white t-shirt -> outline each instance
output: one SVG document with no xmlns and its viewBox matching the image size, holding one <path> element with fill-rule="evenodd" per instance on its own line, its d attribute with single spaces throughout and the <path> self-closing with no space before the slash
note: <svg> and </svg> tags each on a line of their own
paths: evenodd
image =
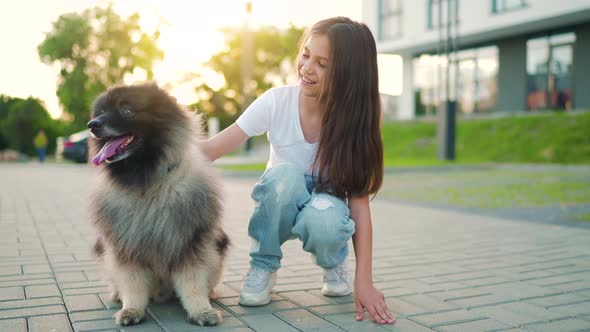
<svg viewBox="0 0 590 332">
<path fill-rule="evenodd" d="M 267 165 L 267 169 L 282 163 L 291 163 L 301 166 L 307 175 L 313 174 L 311 167 L 319 143 L 310 144 L 305 140 L 301 126 L 299 115 L 298 85 L 289 85 L 284 87 L 273 88 L 267 91 L 254 101 L 236 121 L 237 125 L 249 136 L 257 136 L 266 133 L 270 144 L 270 156 Z"/>
</svg>

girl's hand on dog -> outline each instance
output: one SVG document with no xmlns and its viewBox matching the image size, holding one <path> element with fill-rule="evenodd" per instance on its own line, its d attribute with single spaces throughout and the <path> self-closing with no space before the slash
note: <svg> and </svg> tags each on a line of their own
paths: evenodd
<svg viewBox="0 0 590 332">
<path fill-rule="evenodd" d="M 364 309 L 368 309 L 367 310 L 374 321 L 380 324 L 391 324 L 395 323 L 395 319 L 387 306 L 383 293 L 378 290 L 371 284 L 365 285 L 355 285 L 354 298 L 357 311 L 356 320 L 359 321 L 363 320 L 364 314 Z"/>
</svg>

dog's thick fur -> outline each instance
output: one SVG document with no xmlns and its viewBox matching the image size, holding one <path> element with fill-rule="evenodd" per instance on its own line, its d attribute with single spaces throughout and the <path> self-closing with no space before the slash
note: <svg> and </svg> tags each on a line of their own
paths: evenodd
<svg viewBox="0 0 590 332">
<path fill-rule="evenodd" d="M 131 135 L 133 139 L 121 160 L 116 156 L 101 165 L 95 193 L 91 207 L 99 238 L 94 249 L 106 269 L 112 288 L 112 298 L 122 302 L 122 309 L 114 315 L 118 325 L 138 324 L 144 317 L 149 300 L 164 301 L 178 295 L 188 315 L 189 321 L 199 325 L 218 325 L 222 319 L 220 313 L 212 308 L 209 299 L 221 277 L 223 263 L 229 241 L 221 226 L 221 202 L 215 173 L 198 148 L 198 140 L 202 135 L 201 123 L 197 116 L 179 107 L 174 99 L 154 84 L 113 87 L 95 100 L 92 119 L 89 123 L 93 137 L 89 142 L 91 156 L 97 153 L 111 138 Z"/>
</svg>

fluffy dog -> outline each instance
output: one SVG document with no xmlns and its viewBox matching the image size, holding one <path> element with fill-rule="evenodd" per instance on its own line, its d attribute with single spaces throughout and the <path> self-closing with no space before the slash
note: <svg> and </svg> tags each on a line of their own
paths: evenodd
<svg viewBox="0 0 590 332">
<path fill-rule="evenodd" d="M 97 98 L 94 104 L 92 118 L 88 124 L 92 138 L 88 141 L 93 163 L 101 168 L 96 191 L 91 205 L 95 224 L 99 232 L 99 237 L 94 249 L 106 269 L 112 289 L 112 298 L 122 302 L 122 308 L 114 317 L 118 325 L 131 325 L 139 323 L 144 317 L 149 300 L 163 301 L 175 296 L 179 297 L 191 323 L 202 325 L 218 325 L 222 320 L 220 313 L 211 306 L 209 298 L 221 277 L 222 267 L 229 241 L 221 226 L 221 203 L 215 173 L 198 148 L 198 140 L 202 134 L 201 123 L 197 116 L 179 107 L 175 99 L 154 84 L 112 87 Z"/>
</svg>

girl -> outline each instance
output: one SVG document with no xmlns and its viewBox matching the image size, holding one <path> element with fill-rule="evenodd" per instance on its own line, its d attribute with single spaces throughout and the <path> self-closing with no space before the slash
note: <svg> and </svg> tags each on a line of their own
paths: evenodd
<svg viewBox="0 0 590 332">
<path fill-rule="evenodd" d="M 380 133 L 380 105 L 375 41 L 367 26 L 343 17 L 336 17 L 317 22 L 302 39 L 297 65 L 299 84 L 270 89 L 252 103 L 236 122 L 214 137 L 203 142 L 203 152 L 212 161 L 231 151 L 250 137 L 267 133 L 270 144 L 270 157 L 267 168 L 251 193 L 256 205 L 248 227 L 249 234 L 253 241 L 250 266 L 240 293 L 239 303 L 248 306 L 266 305 L 271 301 L 270 292 L 274 284 L 282 255 L 280 247 L 287 239 L 298 238 L 303 242 L 303 249 L 313 254 L 317 264 L 324 269 L 322 294 L 326 296 L 344 296 L 352 292 L 345 263 L 348 252 L 348 240 L 352 237 L 356 258 L 356 270 L 354 282 L 354 295 L 357 311 L 356 320 L 362 320 L 365 307 L 376 322 L 393 324 L 395 320 L 386 305 L 383 294 L 374 288 L 372 280 L 372 230 L 368 196 L 376 193 L 382 184 L 383 172 L 383 148 Z"/>
</svg>

